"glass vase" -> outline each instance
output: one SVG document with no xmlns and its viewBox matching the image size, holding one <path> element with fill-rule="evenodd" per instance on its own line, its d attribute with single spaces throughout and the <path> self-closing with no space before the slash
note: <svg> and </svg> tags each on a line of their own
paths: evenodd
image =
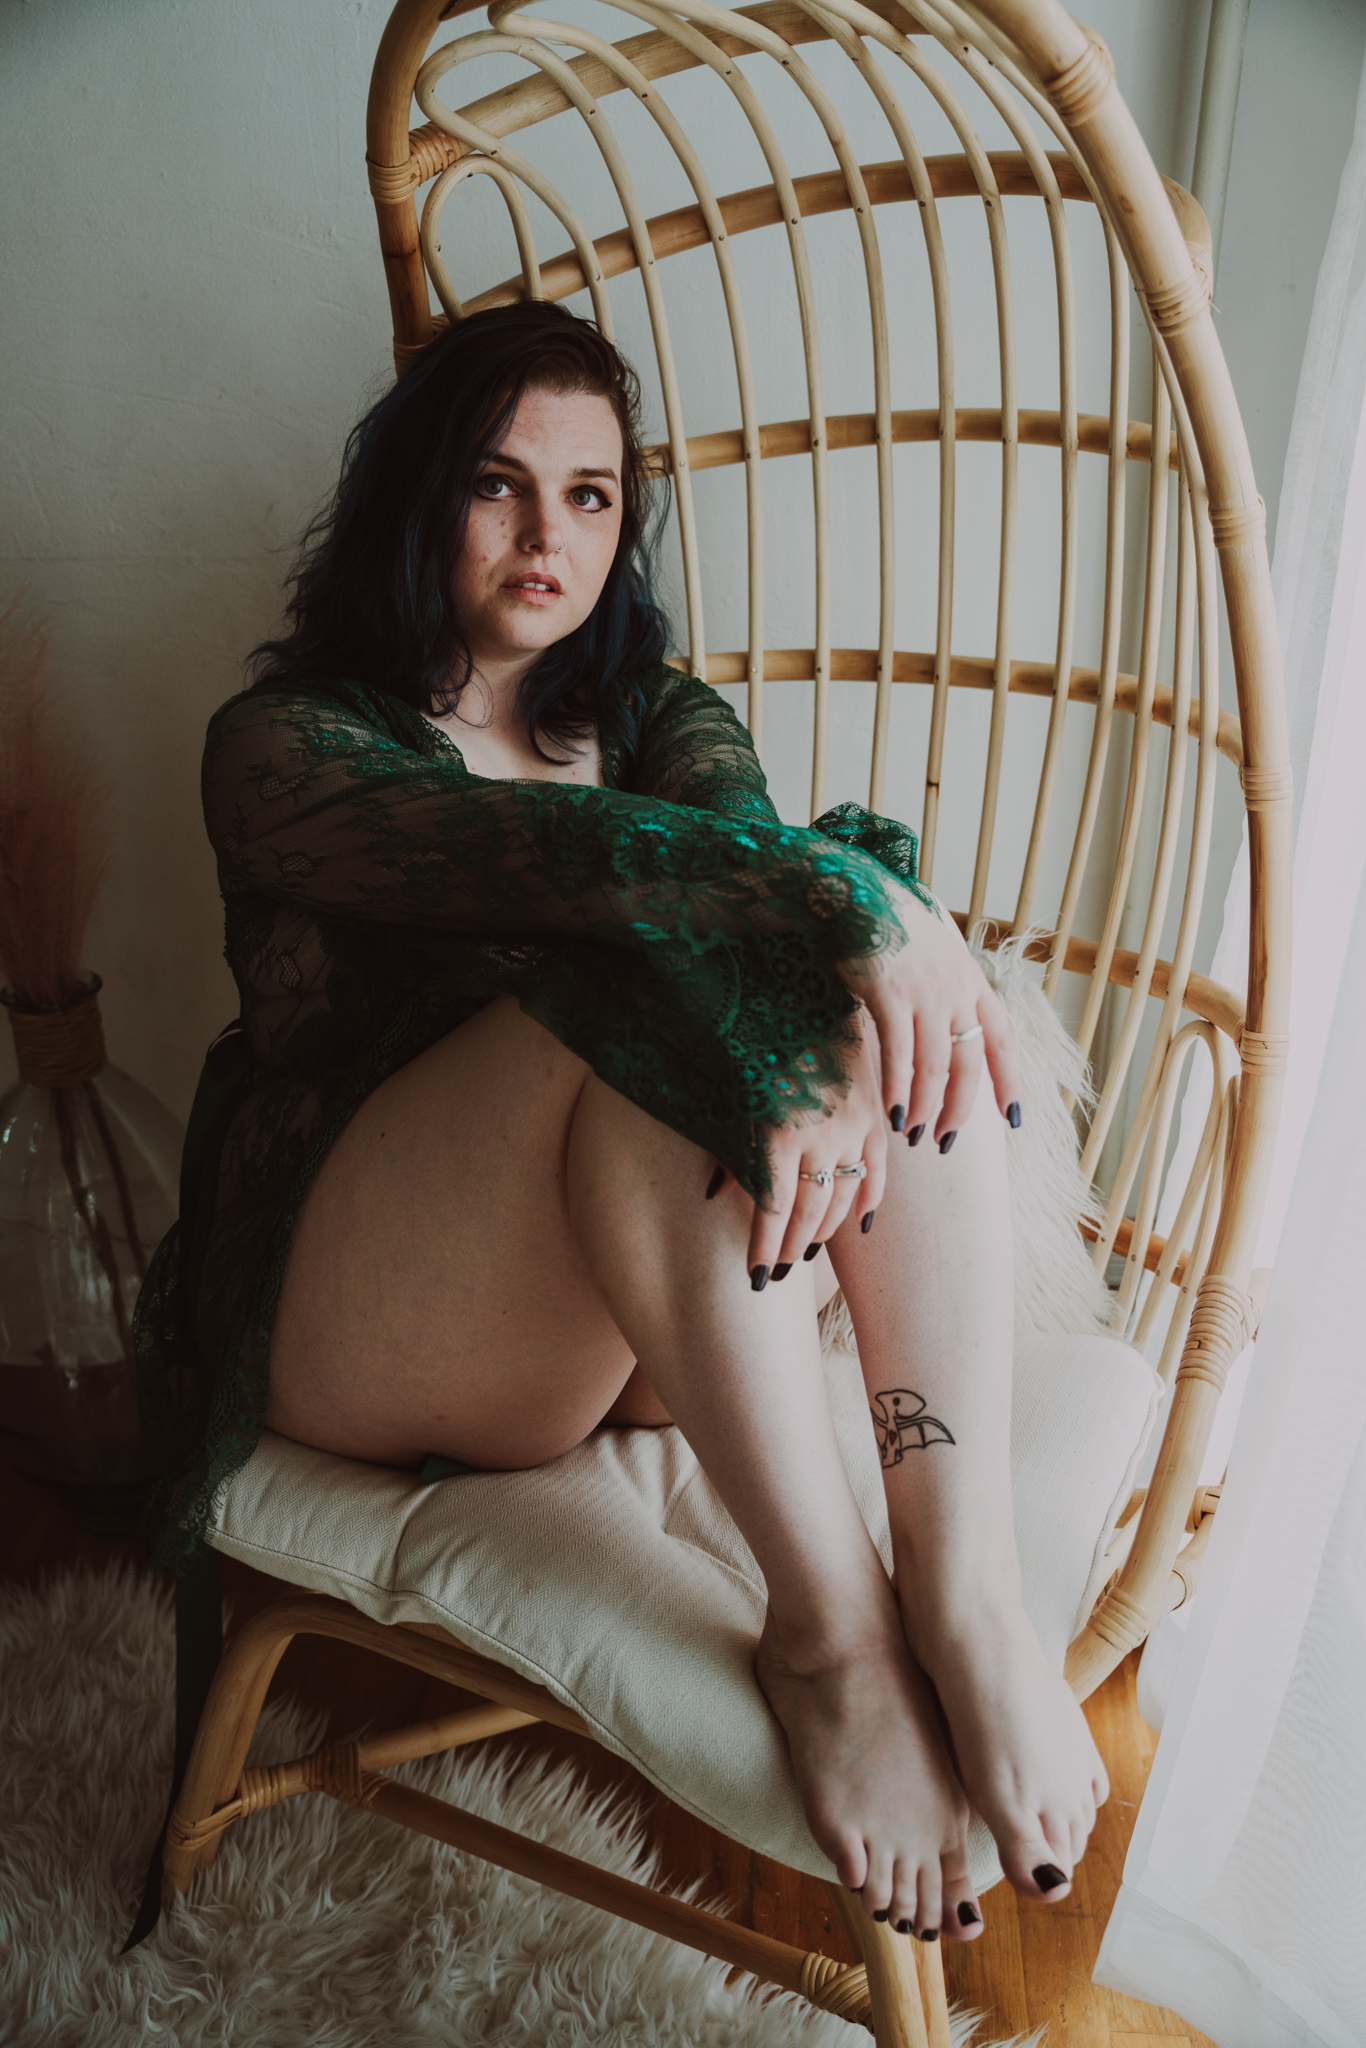
<svg viewBox="0 0 1366 2048">
<path fill-rule="evenodd" d="M 14 1030 L 21 1079 L 0 1100 L 0 1456 L 36 1480 L 128 1504 L 151 1476 L 141 1443 L 131 1329 L 133 1309 L 149 1258 L 176 1215 L 182 1127 L 151 1093 L 106 1059 L 95 978 L 90 979 L 77 1002 L 59 1011 L 24 1011 L 9 991 L 0 992 Z"/>
</svg>

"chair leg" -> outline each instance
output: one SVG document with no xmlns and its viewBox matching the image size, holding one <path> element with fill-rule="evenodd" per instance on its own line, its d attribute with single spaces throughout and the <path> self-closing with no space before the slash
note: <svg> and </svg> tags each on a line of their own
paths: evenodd
<svg viewBox="0 0 1366 2048">
<path fill-rule="evenodd" d="M 207 1819 L 235 1791 L 273 1673 L 296 1630 L 292 1602 L 283 1602 L 256 1615 L 236 1634 L 223 1656 L 213 1680 L 195 1737 L 179 1798 L 172 1813 L 163 1850 L 163 1898 L 187 1890 L 197 1870 L 211 1861 L 218 1845 L 216 1837 L 198 1841 L 183 1840 L 186 1830 Z"/>
<path fill-rule="evenodd" d="M 874 2039 L 878 2048 L 940 2048 L 940 2041 L 928 2034 L 921 1990 L 919 1944 L 912 1937 L 899 1935 L 888 1924 L 874 1922 L 856 1905 L 844 1888 L 832 1883 L 827 1887 L 836 1915 L 849 1941 L 862 1953 L 872 2009 Z"/>
<path fill-rule="evenodd" d="M 942 1946 L 938 1943 L 923 1944 L 918 1941 L 915 1945 L 917 1970 L 929 2048 L 952 2048 Z"/>
</svg>

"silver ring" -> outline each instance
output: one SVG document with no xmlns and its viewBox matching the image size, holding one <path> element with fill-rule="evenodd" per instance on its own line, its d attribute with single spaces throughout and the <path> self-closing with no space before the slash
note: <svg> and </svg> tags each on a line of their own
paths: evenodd
<svg viewBox="0 0 1366 2048">
<path fill-rule="evenodd" d="M 833 1169 L 823 1168 L 813 1172 L 799 1172 L 798 1178 L 818 1185 L 824 1188 L 829 1188 L 837 1178 L 851 1178 L 860 1181 L 866 1178 L 868 1170 L 865 1161 L 860 1160 L 854 1164 L 839 1166 Z"/>
<path fill-rule="evenodd" d="M 962 1043 L 984 1034 L 984 1027 L 980 1022 L 960 1033 L 951 1034 L 951 1043 L 956 1044 Z"/>
</svg>

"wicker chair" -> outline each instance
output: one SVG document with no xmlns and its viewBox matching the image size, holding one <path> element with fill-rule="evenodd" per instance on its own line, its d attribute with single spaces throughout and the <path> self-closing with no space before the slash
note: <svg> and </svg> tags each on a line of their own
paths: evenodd
<svg viewBox="0 0 1366 2048">
<path fill-rule="evenodd" d="M 1108 1187 L 1097 1264 L 1123 1255 L 1115 1328 L 1156 1349 L 1171 1397 L 1152 1483 L 1121 1518 L 1110 1580 L 1066 1657 L 1069 1682 L 1085 1697 L 1192 1586 L 1213 1505 L 1198 1479 L 1224 1377 L 1255 1328 L 1251 1266 L 1285 1067 L 1289 944 L 1290 784 L 1261 500 L 1209 307 L 1208 231 L 1191 197 L 1159 178 L 1116 87 L 1108 52 L 1052 0 L 767 0 L 734 13 L 706 1 L 614 0 L 643 30 L 616 44 L 506 4 L 490 7 L 491 28 L 427 50 L 435 30 L 476 0 L 398 0 L 377 53 L 366 146 L 401 373 L 445 320 L 509 298 L 584 294 L 606 332 L 628 318 L 652 338 L 691 666 L 715 686 L 735 688 L 783 794 L 809 741 L 811 814 L 857 769 L 870 801 L 919 823 L 925 876 L 994 937 L 1044 929 L 1031 946 L 1101 1084 L 1083 1161 Z M 235 1817 L 304 1789 L 324 1789 L 669 1934 L 870 2026 L 882 2045 L 949 2041 L 939 1951 L 899 1940 L 831 1896 L 866 1965 L 853 1971 L 603 1874 L 377 1775 L 387 1766 L 536 1719 L 584 1731 L 560 1698 L 431 1627 L 385 1627 L 341 1602 L 303 1593 L 252 1619 L 221 1663 L 167 1835 L 165 1883 L 183 1891 Z M 491 1706 L 264 1772 L 243 1770 L 247 1744 L 280 1654 L 300 1630 L 351 1640 L 481 1694 Z M 1245 998 L 1192 972 L 1218 775 L 1238 770 L 1251 844 L 1251 973 Z M 461 304 L 440 249 L 443 210 L 476 173 L 496 187 L 510 216 L 521 272 Z M 1217 1079 L 1194 1171 L 1166 1240 L 1152 1234 L 1178 1084 L 1197 1040 L 1209 1047 Z M 720 196 L 674 107 L 713 123 L 726 114 L 767 165 L 768 183 Z M 860 464 L 871 562 L 862 645 L 830 644 L 858 604 L 840 499 L 840 465 Z M 1056 351 L 1053 408 L 1021 405 L 1016 303 Z M 516 57 L 532 72 L 452 112 L 437 88 L 465 60 Z M 765 493 L 814 564 L 800 590 L 765 568 Z M 762 400 L 787 315 L 804 415 L 770 424 Z M 704 254 L 711 249 L 730 358 L 696 374 Z M 823 266 L 850 292 L 825 215 L 848 215 L 863 280 L 855 313 L 822 292 Z M 1129 420 L 1132 284 L 1152 365 L 1151 423 Z M 972 257 L 996 328 L 953 329 L 951 305 Z M 738 391 L 739 425 L 689 436 L 683 388 L 710 410 Z M 1220 709 L 1217 557 L 1225 597 L 1238 709 Z M 743 647 L 708 651 L 704 600 L 738 619 L 748 598 Z M 647 219 L 633 177 L 664 188 L 681 171 L 691 200 Z M 827 411 L 831 370 L 873 398 L 864 412 Z M 759 264 L 761 349 L 747 339 L 746 261 Z M 565 165 L 585 151 L 577 207 L 542 164 Z M 816 146 L 816 169 L 790 173 L 783 144 L 802 134 Z M 681 295 L 692 333 L 676 357 L 666 306 Z M 922 409 L 894 410 L 894 384 L 923 378 Z M 871 164 L 855 138 L 886 130 L 896 153 Z M 922 648 L 898 645 L 897 608 L 926 626 Z M 1105 411 L 1078 411 L 1087 376 L 1109 386 Z M 897 464 L 919 461 L 917 497 L 897 501 Z M 614 217 L 596 240 L 578 212 L 607 200 Z M 568 247 L 542 257 L 536 228 L 553 217 Z M 723 562 L 745 548 L 748 578 L 721 576 L 700 535 Z M 671 101 L 652 82 L 703 69 Z M 924 155 L 915 127 L 956 147 Z M 776 648 L 775 622 L 812 644 Z M 820 352 L 833 316 L 846 347 Z"/>
</svg>

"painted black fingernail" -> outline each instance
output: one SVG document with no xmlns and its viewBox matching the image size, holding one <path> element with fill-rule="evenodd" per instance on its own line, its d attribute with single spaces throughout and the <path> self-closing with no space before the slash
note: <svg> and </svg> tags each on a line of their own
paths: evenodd
<svg viewBox="0 0 1366 2048">
<path fill-rule="evenodd" d="M 888 1919 L 889 1915 L 887 1910 L 876 1910 L 873 1915 L 874 1920 L 879 1923 L 885 1923 Z"/>
<path fill-rule="evenodd" d="M 910 1921 L 902 1920 L 897 1923 L 897 1933 L 904 1935 L 910 1935 L 914 1932 L 913 1925 Z"/>
<path fill-rule="evenodd" d="M 1014 1101 L 1008 1107 L 1006 1113 L 1007 1122 L 1012 1129 L 1019 1129 L 1021 1122 L 1021 1107 L 1019 1101 Z"/>
<path fill-rule="evenodd" d="M 940 1139 L 938 1148 L 941 1155 L 947 1154 L 953 1145 L 957 1134 L 956 1130 L 951 1130 Z"/>
<path fill-rule="evenodd" d="M 767 1284 L 770 1276 L 769 1267 L 765 1264 L 756 1264 L 750 1271 L 751 1290 L 756 1292 L 763 1291 Z"/>
<path fill-rule="evenodd" d="M 924 1134 L 927 1125 L 921 1123 L 913 1128 L 907 1135 L 908 1146 L 914 1147 L 918 1145 Z"/>
<path fill-rule="evenodd" d="M 962 1901 L 957 1907 L 957 1917 L 960 1925 L 965 1927 L 981 1923 L 981 1916 L 977 1909 L 972 1905 Z"/>
<path fill-rule="evenodd" d="M 804 1262 L 809 1262 L 815 1259 L 819 1254 L 823 1247 L 819 1242 L 810 1244 L 802 1256 Z"/>
<path fill-rule="evenodd" d="M 783 1262 L 774 1266 L 770 1277 L 775 1282 L 783 1280 L 791 1270 L 791 1262 Z"/>
<path fill-rule="evenodd" d="M 725 1168 L 718 1165 L 707 1187 L 705 1199 L 709 1201 L 715 1197 L 722 1187 L 725 1177 Z"/>
<path fill-rule="evenodd" d="M 904 1127 L 905 1113 L 904 1105 L 896 1104 L 889 1110 L 889 1121 L 894 1132 L 901 1133 Z"/>
<path fill-rule="evenodd" d="M 931 1943 L 937 1941 L 939 1932 L 935 1929 L 926 1929 L 921 1931 L 918 1938 L 923 1942 Z"/>
<path fill-rule="evenodd" d="M 1032 1875 L 1040 1890 L 1046 1893 L 1068 1882 L 1066 1876 L 1057 1866 L 1050 1864 L 1043 1864 L 1034 1868 Z"/>
<path fill-rule="evenodd" d="M 862 1233 L 866 1235 L 872 1228 L 876 1212 L 874 1211 L 868 1211 L 861 1220 L 860 1228 Z"/>
</svg>

